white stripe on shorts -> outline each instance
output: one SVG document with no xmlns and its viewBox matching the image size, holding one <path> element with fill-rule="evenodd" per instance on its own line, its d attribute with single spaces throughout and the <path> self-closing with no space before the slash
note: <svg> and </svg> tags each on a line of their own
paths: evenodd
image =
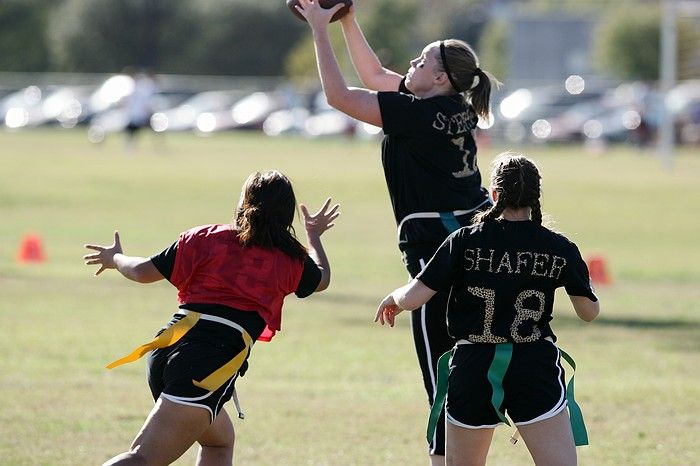
<svg viewBox="0 0 700 466">
<path fill-rule="evenodd" d="M 210 415 L 210 420 L 213 421 L 213 413 L 211 409 L 207 405 L 185 401 L 189 398 L 187 398 L 174 396 L 163 393 L 159 396 L 170 401 L 174 403 L 206 409 Z M 198 398 L 200 399 L 209 396 L 211 392 L 203 397 Z"/>
<path fill-rule="evenodd" d="M 435 401 L 436 391 L 436 379 L 432 361 L 432 352 L 429 343 L 426 320 L 426 304 L 420 307 L 421 328 L 426 355 L 427 364 L 429 371 L 430 378 L 432 386 L 432 400 Z M 437 428 L 430 443 L 433 447 L 430 452 L 432 455 L 434 452 L 436 442 Z M 421 258 L 419 261 L 422 271 L 426 265 L 425 260 Z"/>
<path fill-rule="evenodd" d="M 554 362 L 558 369 L 558 379 L 561 392 L 560 398 L 553 408 L 547 412 L 530 420 L 515 423 L 515 425 L 526 425 L 551 418 L 560 413 L 567 405 L 566 394 L 566 390 L 561 380 L 562 368 L 561 364 L 556 362 L 560 361 L 560 353 L 559 348 L 555 345 L 550 337 L 547 337 L 546 340 L 550 341 L 557 351 L 557 356 Z"/>
</svg>

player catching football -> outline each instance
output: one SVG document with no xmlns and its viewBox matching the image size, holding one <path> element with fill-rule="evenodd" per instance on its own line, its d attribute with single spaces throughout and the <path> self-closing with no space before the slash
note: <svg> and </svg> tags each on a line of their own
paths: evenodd
<svg viewBox="0 0 700 466">
<path fill-rule="evenodd" d="M 481 177 L 477 163 L 477 150 L 474 135 L 479 117 L 488 118 L 492 83 L 497 83 L 491 75 L 480 68 L 478 59 L 469 45 L 462 41 L 453 39 L 432 42 L 412 61 L 405 76 L 384 68 L 367 42 L 354 16 L 354 7 L 340 20 L 349 52 L 359 77 L 367 88 L 348 88 L 334 56 L 328 33 L 329 20 L 341 5 L 326 10 L 311 0 L 299 0 L 299 10 L 312 28 L 320 76 L 328 103 L 353 118 L 381 127 L 385 135 L 382 145 L 382 163 L 397 226 L 399 246 L 409 274 L 415 278 L 448 234 L 462 226 L 468 225 L 476 212 L 491 205 L 487 192 L 481 186 Z M 436 367 L 439 356 L 454 346 L 455 341 L 448 334 L 443 316 L 448 294 L 440 292 L 412 314 L 412 331 L 429 403 L 434 401 L 436 386 Z M 429 454 L 432 464 L 444 464 L 444 429 L 441 421 L 433 438 L 429 439 Z"/>
</svg>

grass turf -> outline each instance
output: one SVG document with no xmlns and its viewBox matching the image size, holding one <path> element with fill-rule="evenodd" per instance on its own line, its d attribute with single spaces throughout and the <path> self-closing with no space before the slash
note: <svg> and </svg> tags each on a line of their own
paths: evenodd
<svg viewBox="0 0 700 466">
<path fill-rule="evenodd" d="M 283 330 L 271 344 L 256 344 L 248 373 L 237 386 L 247 419 L 237 422 L 236 464 L 265 465 L 419 465 L 427 463 L 423 441 L 427 408 L 405 315 L 394 330 L 371 324 L 376 303 L 389 291 L 405 281 L 376 143 L 344 140 L 267 139 L 255 134 L 224 134 L 203 138 L 183 134 L 141 140 L 135 153 L 126 153 L 119 135 L 98 146 L 90 145 L 82 131 L 41 130 L 0 134 L 0 288 L 2 295 L 0 338 L 0 386 L 5 402 L 0 414 L 0 463 L 10 465 L 67 465 L 99 463 L 127 448 L 152 404 L 146 385 L 143 361 L 108 372 L 103 365 L 146 340 L 170 317 L 176 305 L 174 289 L 165 282 L 147 286 L 130 283 L 111 270 L 96 279 L 82 261 L 84 242 L 109 243 L 114 229 L 120 229 L 126 254 L 149 255 L 169 245 L 183 229 L 199 224 L 230 221 L 242 182 L 251 171 L 278 168 L 294 181 L 298 200 L 315 209 L 328 196 L 341 203 L 342 216 L 324 238 L 334 271 L 330 290 L 305 300 L 287 299 Z M 591 446 L 577 449 L 581 465 L 685 465 L 700 462 L 697 441 L 700 388 L 693 373 L 700 362 L 700 248 L 696 245 L 700 223 L 700 154 L 688 148 L 680 152 L 671 170 L 664 170 L 652 154 L 619 147 L 597 156 L 580 147 L 530 147 L 523 151 L 536 160 L 544 174 L 542 207 L 555 221 L 554 226 L 577 243 L 583 254 L 604 256 L 614 284 L 598 289 L 602 304 L 601 318 L 589 325 L 577 320 L 564 294 L 558 296 L 553 324 L 561 345 L 578 360 L 577 395 L 588 424 Z M 488 464 L 517 465 L 532 464 L 524 444 L 509 445 L 510 429 L 496 429 Z M 16 255 L 23 234 L 39 233 L 48 258 L 43 264 L 17 264 Z M 509 147 L 494 144 L 480 149 L 480 166 L 486 180 L 492 155 Z M 176 464 L 193 464 L 193 449 Z"/>
</svg>

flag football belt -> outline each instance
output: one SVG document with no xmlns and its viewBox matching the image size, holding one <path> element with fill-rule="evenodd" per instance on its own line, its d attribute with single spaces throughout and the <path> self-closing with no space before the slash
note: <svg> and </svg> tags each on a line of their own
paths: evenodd
<svg viewBox="0 0 700 466">
<path fill-rule="evenodd" d="M 500 420 L 510 426 L 510 422 L 500 410 L 504 397 L 503 380 L 511 359 L 513 348 L 513 343 L 500 343 L 495 345 L 495 354 L 488 371 L 487 376 L 492 388 L 492 395 L 491 402 Z M 447 393 L 449 372 L 449 362 L 454 348 L 442 354 L 438 361 L 436 395 L 430 412 L 427 430 L 427 440 L 432 439 L 439 418 L 444 406 Z M 582 413 L 574 397 L 574 378 L 576 367 L 575 360 L 559 347 L 562 358 L 574 369 L 566 390 L 566 396 L 569 412 L 570 422 L 576 447 L 588 445 L 588 437 Z M 472 343 L 465 340 L 459 340 L 456 345 Z"/>
<path fill-rule="evenodd" d="M 181 310 L 177 313 L 185 316 L 167 328 L 151 341 L 136 348 L 129 354 L 105 366 L 109 369 L 128 363 L 136 361 L 148 352 L 154 350 L 168 347 L 179 341 L 187 332 L 191 330 L 200 319 L 212 321 L 227 325 L 236 329 L 241 333 L 246 346 L 235 357 L 201 381 L 191 380 L 194 385 L 211 392 L 215 391 L 238 372 L 246 358 L 253 342 L 252 338 L 244 328 L 233 322 L 219 317 L 185 310 Z"/>
</svg>

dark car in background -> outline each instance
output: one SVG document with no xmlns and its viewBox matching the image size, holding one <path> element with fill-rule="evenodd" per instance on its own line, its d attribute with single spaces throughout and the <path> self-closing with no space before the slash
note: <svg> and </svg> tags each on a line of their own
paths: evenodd
<svg viewBox="0 0 700 466">
<path fill-rule="evenodd" d="M 548 86 L 532 88 L 521 88 L 514 91 L 502 99 L 498 105 L 498 116 L 495 123 L 489 130 L 493 137 L 499 137 L 510 142 L 536 141 L 546 139 L 551 131 L 551 121 L 563 113 L 573 105 L 597 99 L 603 95 L 603 90 L 597 89 L 586 89 L 579 93 L 573 94 L 569 92 L 562 86 Z"/>
</svg>

